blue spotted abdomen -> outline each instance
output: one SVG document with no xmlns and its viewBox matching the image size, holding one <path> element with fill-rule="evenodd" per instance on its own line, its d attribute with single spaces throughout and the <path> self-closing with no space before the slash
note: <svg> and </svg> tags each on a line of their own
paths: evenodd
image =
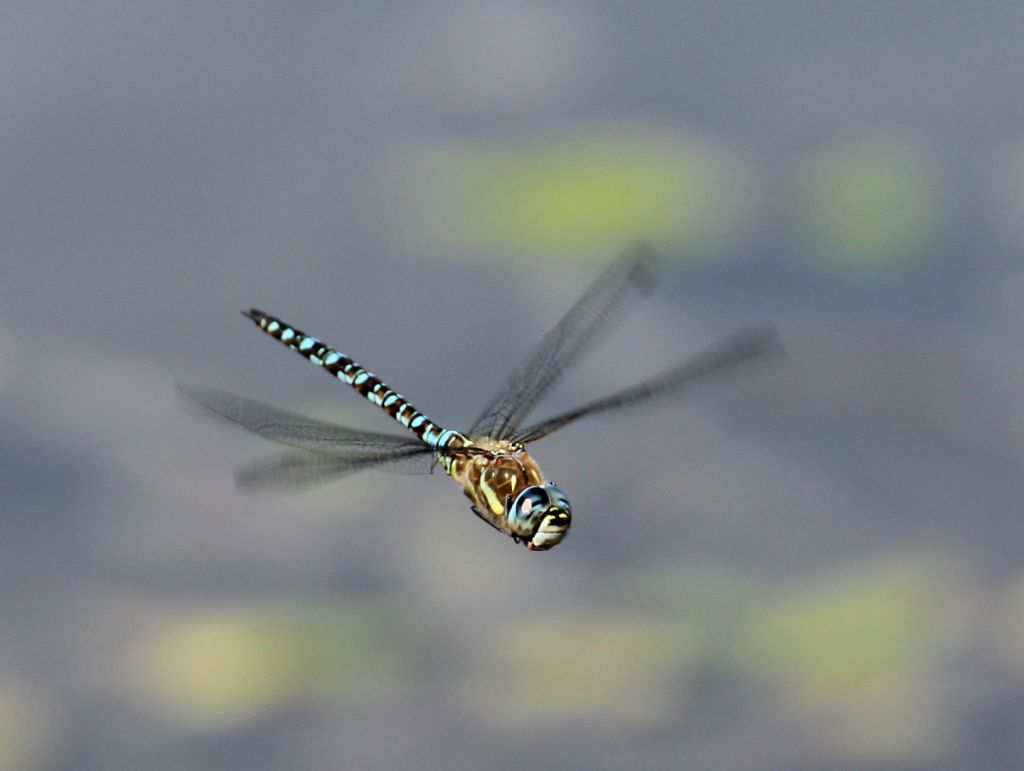
<svg viewBox="0 0 1024 771">
<path fill-rule="evenodd" d="M 430 446 L 439 448 L 465 446 L 470 442 L 459 432 L 443 428 L 435 424 L 407 400 L 389 387 L 375 375 L 344 354 L 331 348 L 319 340 L 257 309 L 252 309 L 242 313 L 255 322 L 260 329 L 355 389 L 370 402 L 380 407 L 389 415 Z"/>
</svg>

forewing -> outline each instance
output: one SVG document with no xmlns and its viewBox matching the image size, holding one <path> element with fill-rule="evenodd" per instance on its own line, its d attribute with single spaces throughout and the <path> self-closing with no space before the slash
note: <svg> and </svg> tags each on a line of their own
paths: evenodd
<svg viewBox="0 0 1024 771">
<path fill-rule="evenodd" d="M 647 242 L 639 241 L 630 246 L 604 271 L 558 323 L 512 372 L 502 388 L 487 406 L 469 430 L 470 436 L 488 436 L 505 440 L 513 434 L 532 407 L 557 381 L 560 377 L 590 349 L 626 311 L 634 300 L 650 292 L 654 283 L 652 268 L 657 255 Z"/>
<path fill-rule="evenodd" d="M 294 450 L 254 461 L 239 468 L 234 475 L 238 489 L 249 491 L 260 491 L 270 489 L 294 489 L 307 488 L 334 481 L 365 469 L 372 468 L 403 473 L 430 473 L 433 462 L 433 451 L 425 444 L 417 448 L 412 448 L 406 454 L 387 457 L 339 458 L 317 452 Z"/>
<path fill-rule="evenodd" d="M 732 371 L 742 365 L 781 355 L 784 351 L 777 331 L 772 327 L 757 327 L 744 330 L 686 360 L 677 366 L 641 383 L 548 419 L 514 434 L 512 440 L 524 443 L 534 441 L 582 417 L 638 404 L 679 391 L 683 388 Z"/>
<path fill-rule="evenodd" d="M 282 410 L 239 396 L 208 387 L 178 383 L 177 389 L 213 414 L 247 429 L 269 440 L 300 449 L 344 459 L 378 458 L 383 461 L 392 456 L 401 457 L 421 451 L 429 451 L 429 447 L 418 439 L 354 429 L 310 418 Z"/>
</svg>

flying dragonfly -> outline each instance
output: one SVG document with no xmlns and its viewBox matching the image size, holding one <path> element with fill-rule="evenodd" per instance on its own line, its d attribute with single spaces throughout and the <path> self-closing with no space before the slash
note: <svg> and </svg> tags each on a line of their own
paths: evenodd
<svg viewBox="0 0 1024 771">
<path fill-rule="evenodd" d="M 652 267 L 657 256 L 651 246 L 641 240 L 627 247 L 513 371 L 470 428 L 464 432 L 439 426 L 407 400 L 351 358 L 276 317 L 256 309 L 242 311 L 259 329 L 348 385 L 411 432 L 411 437 L 358 430 L 298 415 L 208 387 L 178 384 L 179 390 L 215 414 L 291 449 L 283 454 L 242 467 L 236 474 L 239 487 L 304 486 L 330 481 L 364 469 L 406 467 L 427 471 L 437 464 L 462 487 L 477 517 L 532 551 L 548 550 L 563 540 L 571 525 L 572 509 L 566 494 L 553 482 L 547 480 L 526 446 L 581 418 L 645 402 L 749 362 L 777 355 L 783 350 L 774 327 L 749 327 L 642 382 L 526 427 L 521 424 L 538 401 L 585 354 L 634 301 L 649 293 L 653 286 Z"/>
</svg>

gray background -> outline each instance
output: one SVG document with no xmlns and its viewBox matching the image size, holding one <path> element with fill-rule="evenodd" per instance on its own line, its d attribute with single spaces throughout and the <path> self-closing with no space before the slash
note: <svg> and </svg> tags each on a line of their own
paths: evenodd
<svg viewBox="0 0 1024 771">
<path fill-rule="evenodd" d="M 1024 12 L 1017 3 L 490 3 L 3 2 L 0 18 L 0 769 L 365 768 L 1009 769 L 1024 763 L 1024 567 L 1022 539 L 1024 216 Z M 574 501 L 574 530 L 554 552 L 529 554 L 478 523 L 448 479 L 367 473 L 308 494 L 245 496 L 233 491 L 232 468 L 266 450 L 257 439 L 195 419 L 174 397 L 174 381 L 200 382 L 366 428 L 390 428 L 373 409 L 255 331 L 237 310 L 254 305 L 278 314 L 359 359 L 443 425 L 466 426 L 513 365 L 631 236 L 647 236 L 666 252 L 659 290 L 544 406 L 553 411 L 634 381 L 751 322 L 776 322 L 790 351 L 785 364 L 704 389 L 679 404 L 585 421 L 535 446 L 535 456 Z M 603 215 L 556 194 L 539 216 L 528 204 L 563 182 L 635 170 L 638 157 L 650 165 L 632 180 L 676 175 L 689 197 L 655 196 L 666 212 Z"/>
</svg>

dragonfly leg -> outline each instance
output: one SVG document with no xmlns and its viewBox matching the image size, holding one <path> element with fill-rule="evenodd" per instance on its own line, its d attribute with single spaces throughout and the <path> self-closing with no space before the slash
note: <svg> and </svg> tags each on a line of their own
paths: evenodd
<svg viewBox="0 0 1024 771">
<path fill-rule="evenodd" d="M 500 532 L 504 532 L 494 523 L 494 521 L 488 517 L 475 505 L 471 505 L 471 509 L 476 516 L 489 525 Z"/>
</svg>

